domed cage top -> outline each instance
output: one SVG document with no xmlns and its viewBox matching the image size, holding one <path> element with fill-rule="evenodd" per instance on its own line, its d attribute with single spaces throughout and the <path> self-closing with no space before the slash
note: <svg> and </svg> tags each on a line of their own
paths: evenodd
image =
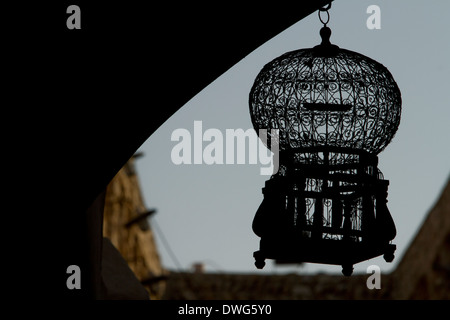
<svg viewBox="0 0 450 320">
<path fill-rule="evenodd" d="M 394 136 L 400 123 L 401 107 L 401 96 L 400 91 L 390 72 L 381 64 L 361 54 L 340 48 L 329 42 L 330 30 L 326 26 L 321 29 L 322 43 L 314 48 L 297 50 L 284 54 L 265 65 L 258 75 L 250 92 L 249 101 L 251 119 L 255 130 L 267 129 L 269 138 L 266 146 L 273 150 L 279 150 L 279 170 L 267 181 L 263 190 L 264 198 L 254 218 L 253 227 L 254 233 L 261 237 L 260 250 L 254 253 L 257 268 L 264 268 L 264 259 L 268 258 L 283 263 L 311 262 L 343 265 L 343 274 L 350 275 L 355 263 L 384 254 L 385 260 L 391 263 L 396 246 L 390 243 L 396 234 L 395 226 L 386 204 L 388 183 L 378 168 L 378 154 L 388 145 Z M 278 129 L 275 137 L 270 129 Z"/>
<path fill-rule="evenodd" d="M 303 147 L 332 146 L 360 149 L 377 154 L 382 151 L 394 136 L 400 123 L 401 105 L 401 97 L 399 89 L 390 72 L 381 64 L 361 54 L 347 50 L 338 48 L 333 52 L 324 55 L 323 45 L 314 48 L 302 49 L 286 53 L 265 65 L 257 77 L 251 90 L 249 102 L 251 118 L 255 130 L 264 129 L 279 129 L 280 150 Z"/>
</svg>

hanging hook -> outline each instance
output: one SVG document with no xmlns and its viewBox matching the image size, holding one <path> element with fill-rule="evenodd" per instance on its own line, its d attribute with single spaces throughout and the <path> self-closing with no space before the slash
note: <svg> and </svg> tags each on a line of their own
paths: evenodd
<svg viewBox="0 0 450 320">
<path fill-rule="evenodd" d="M 327 7 L 321 8 L 319 8 L 319 11 L 328 11 L 331 7 L 331 3 L 332 2 L 328 3 Z"/>
<path fill-rule="evenodd" d="M 319 8 L 318 12 L 319 20 L 324 24 L 322 25 L 326 26 L 330 19 L 330 16 L 328 11 L 331 7 L 331 1 L 326 7 L 320 8 Z M 326 21 L 325 23 L 323 19 L 322 19 L 321 12 L 326 12 L 327 16 Z"/>
</svg>

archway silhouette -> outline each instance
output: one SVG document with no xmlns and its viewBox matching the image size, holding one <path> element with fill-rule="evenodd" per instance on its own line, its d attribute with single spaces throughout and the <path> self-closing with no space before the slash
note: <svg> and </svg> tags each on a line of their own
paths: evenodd
<svg viewBox="0 0 450 320">
<path fill-rule="evenodd" d="M 30 253 L 30 259 L 44 261 L 38 268 L 41 275 L 36 281 L 39 287 L 47 289 L 48 296 L 76 298 L 97 297 L 99 264 L 98 253 L 101 248 L 101 195 L 107 184 L 148 137 L 191 98 L 248 54 L 268 40 L 331 1 L 327 0 L 310 0 L 301 2 L 277 1 L 276 8 L 258 3 L 216 5 L 206 8 L 198 4 L 181 4 L 174 9 L 172 3 L 162 3 L 154 8 L 149 5 L 107 5 L 81 4 L 82 28 L 79 34 L 49 28 L 35 42 L 44 49 L 34 57 L 32 100 L 34 107 L 29 116 L 30 133 L 37 142 L 30 148 L 39 158 L 30 169 L 45 180 L 45 188 L 38 188 L 32 193 L 37 200 L 33 205 L 35 212 L 46 213 L 36 216 L 30 215 L 30 224 L 37 226 L 32 234 L 37 251 Z M 82 290 L 68 290 L 64 286 L 67 276 L 66 267 L 74 264 L 79 265 L 82 271 Z"/>
</svg>

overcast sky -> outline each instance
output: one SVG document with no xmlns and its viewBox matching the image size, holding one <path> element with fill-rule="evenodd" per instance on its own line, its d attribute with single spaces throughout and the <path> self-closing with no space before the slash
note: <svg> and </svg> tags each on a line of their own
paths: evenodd
<svg viewBox="0 0 450 320">
<path fill-rule="evenodd" d="M 225 129 L 252 128 L 248 104 L 248 95 L 256 75 L 266 63 L 288 51 L 312 47 L 320 43 L 319 31 L 321 27 L 317 13 L 313 13 L 255 50 L 193 98 L 152 135 L 140 149 L 146 155 L 137 161 L 137 169 L 147 208 L 155 208 L 159 211 L 149 222 L 156 224 L 163 233 L 175 255 L 179 265 L 171 257 L 158 233 L 156 238 L 163 265 L 171 270 L 189 269 L 193 263 L 204 262 L 207 271 L 273 273 L 297 272 L 302 273 L 328 272 L 341 273 L 341 267 L 316 264 L 284 267 L 277 266 L 269 259 L 264 270 L 257 270 L 254 265 L 253 252 L 259 249 L 259 238 L 253 232 L 251 226 L 254 215 L 263 198 L 261 190 L 268 177 L 260 175 L 260 165 L 174 165 L 171 160 L 171 150 L 178 143 L 170 140 L 173 131 L 182 127 L 194 134 L 194 120 L 202 121 L 203 129 L 216 128 L 225 134 Z M 386 263 L 382 257 L 355 265 L 355 272 L 365 272 L 368 265 L 377 264 L 383 272 L 389 272 L 396 266 L 438 196 L 450 173 L 450 144 L 449 140 L 450 106 L 450 62 L 450 48 L 449 25 L 450 1 L 440 0 L 429 1 L 407 0 L 385 1 L 337 0 L 331 7 L 329 26 L 332 30 L 331 42 L 343 48 L 361 53 L 383 64 L 390 70 L 402 93 L 403 109 L 399 130 L 390 145 L 379 156 L 379 167 L 390 184 L 389 188 L 388 205 L 397 227 L 397 236 L 392 243 L 397 245 L 396 257 L 393 263 Z M 371 5 L 378 5 L 381 10 L 381 30 L 370 30 L 366 27 L 367 9 Z"/>
</svg>

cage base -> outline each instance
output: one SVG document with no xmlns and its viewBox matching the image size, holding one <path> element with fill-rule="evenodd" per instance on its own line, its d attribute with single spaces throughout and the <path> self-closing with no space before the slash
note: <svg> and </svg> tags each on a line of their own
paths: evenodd
<svg viewBox="0 0 450 320">
<path fill-rule="evenodd" d="M 341 265 L 343 268 L 342 273 L 347 276 L 352 274 L 354 264 L 374 258 L 383 255 L 386 262 L 392 262 L 394 258 L 394 253 L 397 245 L 383 242 L 356 242 L 341 240 L 320 239 L 322 240 L 304 239 L 300 242 L 284 242 L 277 239 L 266 239 L 262 238 L 260 242 L 260 250 L 253 253 L 255 260 L 255 265 L 258 269 L 262 269 L 265 265 L 265 259 L 273 259 L 278 264 L 317 263 L 335 265 Z"/>
</svg>

